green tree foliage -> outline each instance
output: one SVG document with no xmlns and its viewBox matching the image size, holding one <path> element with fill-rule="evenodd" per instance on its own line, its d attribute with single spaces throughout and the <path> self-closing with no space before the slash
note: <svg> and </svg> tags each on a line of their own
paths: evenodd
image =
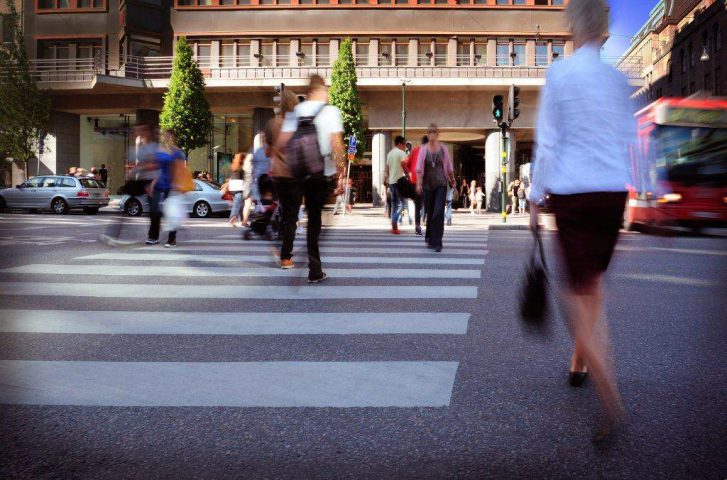
<svg viewBox="0 0 727 480">
<path fill-rule="evenodd" d="M 193 52 L 185 37 L 180 37 L 177 42 L 171 77 L 168 90 L 164 96 L 164 104 L 160 117 L 160 129 L 172 129 L 176 133 L 178 140 L 178 147 L 188 155 L 191 150 L 207 145 L 212 126 L 212 115 L 209 103 L 205 96 L 205 84 L 203 75 L 193 57 Z"/>
<path fill-rule="evenodd" d="M 339 108 L 342 114 L 344 129 L 344 136 L 346 140 L 352 135 L 356 136 L 359 145 L 357 154 L 359 158 L 365 149 L 364 138 L 363 117 L 361 103 L 357 88 L 357 78 L 352 48 L 352 42 L 351 38 L 346 38 L 340 45 L 337 59 L 334 64 L 329 92 L 330 103 Z"/>
<path fill-rule="evenodd" d="M 3 18 L 4 35 L 8 42 L 0 42 L 0 114 L 0 152 L 1 160 L 10 157 L 16 160 L 27 161 L 34 157 L 41 134 L 45 136 L 44 130 L 47 126 L 50 110 L 50 99 L 38 88 L 36 78 L 30 73 L 30 64 L 26 50 L 20 20 L 13 0 L 6 0 L 6 12 Z M 9 164 L 0 160 L 1 169 L 7 168 Z"/>
</svg>

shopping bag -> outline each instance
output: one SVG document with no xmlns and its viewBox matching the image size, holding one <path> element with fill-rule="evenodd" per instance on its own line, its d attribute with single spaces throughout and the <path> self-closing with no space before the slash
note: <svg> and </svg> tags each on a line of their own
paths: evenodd
<svg viewBox="0 0 727 480">
<path fill-rule="evenodd" d="M 183 161 L 175 161 L 174 166 L 173 175 L 175 187 L 177 191 L 184 193 L 194 190 L 195 186 L 193 181 L 192 174 Z"/>
<path fill-rule="evenodd" d="M 534 241 L 529 263 L 526 268 L 520 295 L 520 309 L 521 323 L 527 332 L 544 335 L 548 333 L 547 315 L 548 309 L 548 272 L 541 235 L 538 230 L 533 231 Z"/>
<path fill-rule="evenodd" d="M 187 213 L 183 195 L 174 194 L 167 197 L 164 201 L 162 205 L 163 214 L 166 221 L 168 230 L 175 231 L 181 227 L 184 220 L 187 216 Z"/>
</svg>

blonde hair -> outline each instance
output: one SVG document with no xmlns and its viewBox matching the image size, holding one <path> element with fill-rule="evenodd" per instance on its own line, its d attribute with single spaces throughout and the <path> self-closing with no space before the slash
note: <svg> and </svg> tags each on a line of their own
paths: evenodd
<svg viewBox="0 0 727 480">
<path fill-rule="evenodd" d="M 299 102 L 297 95 L 293 92 L 291 90 L 285 89 L 282 96 L 281 101 L 281 110 L 282 114 L 293 111 L 295 107 Z"/>
<path fill-rule="evenodd" d="M 569 27 L 575 39 L 580 42 L 585 43 L 591 41 L 596 41 L 603 42 L 608 34 L 609 28 L 609 5 L 607 0 L 570 0 L 566 12 L 566 16 L 569 23 Z"/>
</svg>

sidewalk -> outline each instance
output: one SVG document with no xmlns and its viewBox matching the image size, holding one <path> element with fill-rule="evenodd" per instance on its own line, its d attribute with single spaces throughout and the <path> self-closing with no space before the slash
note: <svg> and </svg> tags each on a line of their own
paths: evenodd
<svg viewBox="0 0 727 480">
<path fill-rule="evenodd" d="M 529 215 L 507 215 L 507 222 L 503 224 L 501 214 L 497 213 L 487 212 L 480 215 L 471 215 L 468 210 L 460 209 L 453 211 L 452 226 L 459 227 L 467 227 L 495 229 L 516 230 L 528 229 Z M 380 225 L 389 226 L 389 220 L 385 215 L 383 207 L 374 207 L 370 204 L 356 204 L 351 214 L 331 216 L 329 208 L 327 217 L 333 219 L 333 224 L 340 226 L 360 227 L 364 226 L 371 227 Z M 405 215 L 402 224 L 403 228 L 408 226 L 408 220 Z"/>
</svg>

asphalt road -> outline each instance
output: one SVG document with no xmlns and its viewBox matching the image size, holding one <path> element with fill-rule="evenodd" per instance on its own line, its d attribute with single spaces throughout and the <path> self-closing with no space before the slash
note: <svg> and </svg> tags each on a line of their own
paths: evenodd
<svg viewBox="0 0 727 480">
<path fill-rule="evenodd" d="M 388 235 L 384 218 L 369 215 L 326 230 L 324 265 L 332 277 L 323 285 L 306 285 L 303 257 L 289 273 L 275 269 L 273 251 L 262 241 L 243 243 L 223 219 L 190 220 L 175 251 L 139 246 L 113 250 L 94 241 L 113 216 L 1 214 L 0 229 L 0 478 L 727 478 L 727 237 L 623 235 L 606 282 L 606 305 L 614 346 L 617 374 L 629 421 L 616 443 L 597 449 L 589 441 L 601 415 L 593 386 L 573 390 L 566 383 L 570 344 L 558 307 L 551 314 L 552 335 L 544 340 L 525 335 L 517 321 L 517 295 L 531 240 L 527 231 L 490 231 L 476 219 L 457 214 L 441 255 L 427 250 L 407 225 L 401 238 Z M 132 220 L 126 238 L 144 239 L 146 218 Z M 550 258 L 555 255 L 553 234 L 545 234 Z"/>
</svg>

